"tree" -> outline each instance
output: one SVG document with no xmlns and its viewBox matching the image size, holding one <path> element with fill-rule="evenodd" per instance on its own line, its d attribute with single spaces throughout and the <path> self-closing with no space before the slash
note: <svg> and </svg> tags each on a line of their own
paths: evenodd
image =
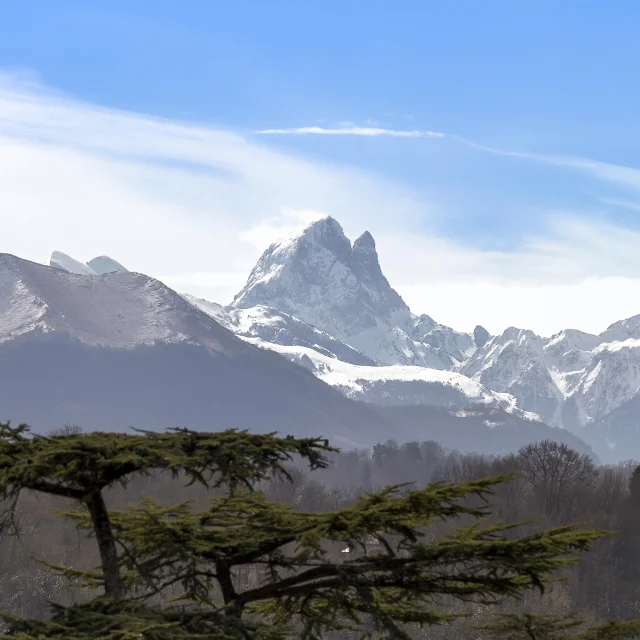
<svg viewBox="0 0 640 640">
<path fill-rule="evenodd" d="M 588 488 L 596 482 L 598 475 L 598 470 L 593 460 L 589 455 L 580 453 L 562 443 L 546 440 L 538 443 L 533 443 L 521 448 L 518 457 L 518 466 L 524 480 L 527 484 L 543 510 L 555 523 L 565 522 L 576 515 L 572 512 L 577 494 Z"/>
<path fill-rule="evenodd" d="M 565 527 L 524 535 L 514 535 L 514 526 L 483 523 L 490 512 L 487 499 L 503 477 L 450 484 L 436 483 L 415 491 L 401 485 L 360 497 L 353 505 L 327 512 L 301 512 L 290 506 L 270 501 L 256 487 L 270 476 L 286 474 L 290 459 L 299 455 L 313 468 L 323 468 L 330 448 L 322 439 L 295 439 L 233 431 L 209 434 L 179 429 L 160 434 L 141 431 L 134 434 L 80 433 L 33 437 L 25 426 L 14 428 L 0 424 L 0 495 L 5 501 L 8 525 L 21 490 L 39 491 L 73 499 L 79 507 L 62 513 L 96 538 L 101 564 L 92 572 L 66 567 L 53 568 L 69 578 L 100 591 L 91 602 L 67 607 L 53 605 L 50 621 L 23 620 L 3 614 L 10 627 L 8 636 L 21 639 L 50 638 L 127 640 L 140 637 L 146 640 L 247 638 L 266 639 L 292 637 L 319 639 L 329 630 L 352 629 L 367 637 L 409 638 L 407 624 L 432 625 L 453 621 L 456 616 L 437 604 L 444 597 L 481 604 L 504 598 L 517 598 L 528 590 L 544 590 L 545 584 L 606 532 Z M 163 469 L 186 481 L 226 489 L 199 512 L 188 503 L 166 506 L 149 501 L 117 511 L 107 511 L 103 491 L 116 483 L 126 488 L 132 477 Z M 334 552 L 347 546 L 363 549 L 372 534 L 380 541 L 381 551 L 344 558 Z M 469 522 L 433 540 L 425 535 L 433 523 L 464 518 Z M 260 583 L 246 584 L 238 579 L 238 571 L 246 568 L 258 572 Z"/>
<path fill-rule="evenodd" d="M 524 613 L 518 614 L 499 614 L 492 622 L 478 628 L 484 636 L 504 640 L 597 640 L 634 637 L 640 636 L 640 623 L 636 621 L 627 622 L 621 621 L 610 621 L 591 627 L 585 627 L 585 621 L 580 615 L 573 613 L 566 616 L 559 616 Z"/>
<path fill-rule="evenodd" d="M 147 474 L 155 470 L 168 470 L 175 476 L 182 474 L 192 483 L 199 482 L 208 486 L 251 484 L 274 472 L 284 472 L 283 463 L 296 453 L 307 459 L 313 469 L 324 464 L 323 452 L 330 450 L 326 441 L 319 439 L 276 438 L 272 435 L 259 436 L 233 430 L 212 434 L 194 432 L 184 429 L 178 429 L 162 434 L 141 431 L 136 434 L 63 432 L 47 436 L 31 436 L 26 424 L 13 428 L 6 422 L 0 425 L 0 498 L 5 504 L 5 525 L 10 524 L 21 490 L 31 490 L 72 499 L 81 503 L 88 511 L 101 558 L 105 595 L 112 598 L 122 598 L 123 589 L 115 540 L 103 493 L 106 488 L 118 484 L 124 488 L 135 474 Z"/>
</svg>

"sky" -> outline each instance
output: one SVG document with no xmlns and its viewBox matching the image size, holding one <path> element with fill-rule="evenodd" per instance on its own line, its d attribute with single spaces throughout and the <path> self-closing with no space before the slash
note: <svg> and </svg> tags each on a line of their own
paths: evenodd
<svg viewBox="0 0 640 640">
<path fill-rule="evenodd" d="M 84 261 L 105 253 L 131 269 L 157 277 L 175 289 L 227 304 L 243 285 L 253 264 L 269 243 L 325 214 L 337 218 L 352 239 L 368 229 L 375 237 L 383 271 L 413 310 L 464 331 L 481 323 L 494 334 L 515 325 L 548 335 L 568 327 L 599 333 L 616 320 L 640 313 L 640 86 L 637 82 L 640 6 L 634 1 L 547 0 L 438 2 L 427 0 L 324 2 L 218 0 L 110 2 L 0 0 L 0 251 L 45 263 L 54 249 Z"/>
</svg>

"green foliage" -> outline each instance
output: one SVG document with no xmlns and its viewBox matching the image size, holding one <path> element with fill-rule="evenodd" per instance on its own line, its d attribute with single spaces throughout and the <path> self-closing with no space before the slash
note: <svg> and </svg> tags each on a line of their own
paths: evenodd
<svg viewBox="0 0 640 640">
<path fill-rule="evenodd" d="M 11 632 L 6 636 L 18 640 L 39 640 L 43 639 L 72 640 L 234 640 L 242 634 L 248 634 L 257 640 L 282 640 L 285 636 L 283 630 L 276 626 L 255 625 L 249 622 L 239 625 L 236 620 L 226 618 L 215 611 L 192 611 L 166 608 L 162 610 L 151 608 L 134 601 L 115 601 L 98 599 L 88 604 L 65 608 L 54 606 L 51 620 L 45 621 L 26 620 L 0 613 L 0 617 L 10 624 Z"/>
<path fill-rule="evenodd" d="M 87 605 L 54 606 L 49 621 L 27 621 L 4 615 L 14 639 L 53 638 L 127 640 L 138 637 L 147 640 L 240 638 L 266 640 L 289 637 L 318 640 L 329 630 L 350 629 L 365 637 L 409 638 L 406 624 L 429 625 L 448 623 L 457 617 L 441 607 L 444 598 L 486 605 L 538 590 L 608 532 L 565 527 L 524 535 L 513 525 L 487 524 L 488 498 L 504 477 L 452 484 L 436 483 L 415 491 L 401 485 L 363 496 L 350 507 L 324 513 L 300 512 L 269 500 L 253 486 L 273 474 L 287 475 L 285 464 L 298 455 L 313 468 L 326 467 L 327 441 L 251 434 L 234 430 L 210 434 L 178 429 L 162 433 L 117 434 L 64 432 L 46 437 L 31 435 L 25 426 L 0 425 L 0 494 L 10 515 L 23 488 L 74 499 L 77 508 L 59 513 L 96 537 L 102 565 L 88 572 L 71 567 L 54 568 L 66 577 L 104 591 Z M 125 488 L 134 476 L 164 470 L 187 483 L 226 488 L 223 496 L 211 499 L 205 509 L 197 511 L 188 502 L 167 507 L 149 501 L 118 511 L 107 511 L 102 491 L 117 484 Z M 447 534 L 433 535 L 433 525 L 458 519 L 465 520 Z M 504 618 L 500 622 L 508 633 L 519 633 L 525 620 Z M 261 580 L 248 585 L 238 578 L 242 570 L 254 572 Z M 366 541 L 373 535 L 380 543 L 372 554 Z M 339 551 L 346 546 L 359 552 L 345 556 Z M 553 621 L 537 620 L 538 627 L 553 626 Z"/>
<path fill-rule="evenodd" d="M 13 428 L 8 423 L 0 424 L 0 498 L 15 498 L 23 488 L 81 500 L 89 493 L 116 484 L 125 487 L 135 474 L 146 474 L 154 470 L 167 470 L 176 476 L 183 474 L 191 483 L 198 482 L 208 486 L 243 485 L 247 487 L 273 473 L 286 473 L 285 464 L 296 454 L 307 460 L 312 469 L 326 466 L 325 453 L 333 451 L 323 439 L 295 439 L 291 437 L 279 438 L 273 434 L 257 435 L 235 430 L 213 433 L 196 432 L 185 429 L 174 429 L 161 433 L 139 431 L 135 434 L 113 433 L 64 433 L 48 436 L 31 435 L 26 424 Z"/>
<path fill-rule="evenodd" d="M 493 638 L 500 640 L 613 640 L 617 638 L 634 638 L 640 636 L 640 621 L 609 621 L 603 624 L 588 628 L 580 615 L 573 613 L 565 616 L 541 615 L 536 615 L 529 613 L 503 614 L 497 616 L 489 623 L 477 629 L 482 632 L 484 637 Z"/>
</svg>

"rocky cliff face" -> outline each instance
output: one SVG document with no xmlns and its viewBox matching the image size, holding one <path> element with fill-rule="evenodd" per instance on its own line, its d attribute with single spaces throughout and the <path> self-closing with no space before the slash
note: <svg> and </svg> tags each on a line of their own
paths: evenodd
<svg viewBox="0 0 640 640">
<path fill-rule="evenodd" d="M 474 346 L 472 337 L 435 323 L 429 316 L 415 317 L 400 296 L 391 286 L 382 272 L 374 240 L 370 233 L 365 232 L 352 245 L 337 221 L 329 216 L 312 224 L 301 233 L 292 235 L 268 248 L 253 269 L 245 286 L 232 303 L 233 308 L 247 308 L 262 305 L 273 308 L 300 319 L 338 338 L 381 365 L 400 364 L 417 365 L 446 370 L 466 357 Z"/>
</svg>

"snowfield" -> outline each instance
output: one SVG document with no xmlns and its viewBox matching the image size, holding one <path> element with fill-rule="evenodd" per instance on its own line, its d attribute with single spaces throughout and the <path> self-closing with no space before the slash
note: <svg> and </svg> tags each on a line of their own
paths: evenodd
<svg viewBox="0 0 640 640">
<path fill-rule="evenodd" d="M 284 346 L 267 343 L 259 339 L 245 338 L 248 342 L 277 352 L 314 373 L 317 377 L 355 400 L 393 406 L 404 405 L 426 405 L 458 410 L 478 405 L 488 408 L 500 408 L 528 420 L 541 421 L 537 415 L 517 409 L 516 399 L 508 394 L 491 392 L 476 381 L 458 373 L 413 366 L 392 365 L 383 367 L 354 365 L 321 354 L 311 348 Z"/>
</svg>

